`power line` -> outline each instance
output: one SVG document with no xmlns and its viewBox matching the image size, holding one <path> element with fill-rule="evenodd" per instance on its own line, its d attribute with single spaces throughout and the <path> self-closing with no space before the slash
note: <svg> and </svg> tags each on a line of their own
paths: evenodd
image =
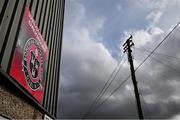
<svg viewBox="0 0 180 120">
<path fill-rule="evenodd" d="M 156 57 L 151 56 L 152 59 L 157 62 L 160 63 L 165 66 L 179 73 L 180 73 L 180 71 L 172 67 L 172 66 L 165 63 L 160 60 L 155 58 Z M 180 60 L 180 58 L 175 57 L 167 55 L 160 53 L 155 53 L 154 51 L 153 55 L 156 54 L 163 55 L 168 57 L 175 58 Z M 139 49 L 142 53 L 143 52 L 146 51 L 144 52 L 151 52 L 148 50 L 135 47 L 133 48 L 138 49 Z M 144 51 L 142 51 L 140 50 L 144 50 Z"/>
<path fill-rule="evenodd" d="M 109 87 L 112 83 L 119 72 L 121 68 L 122 62 L 125 55 L 124 53 L 120 61 L 117 65 L 112 73 L 109 78 L 106 82 L 101 90 L 92 103 L 88 109 L 87 113 L 83 115 L 85 116 L 81 117 L 84 118 L 82 119 L 86 118 L 87 115 L 88 117 L 88 115 L 93 108 L 93 107 L 97 105 L 98 102 L 105 93 Z"/>
<path fill-rule="evenodd" d="M 101 99 L 101 98 L 105 93 L 112 83 L 115 79 L 117 75 L 121 69 L 122 68 L 121 66 L 119 70 L 118 68 L 118 70 L 110 82 L 101 95 L 99 99 Z M 125 59 L 124 62 L 123 61 L 122 66 L 126 61 Z"/>
<path fill-rule="evenodd" d="M 99 104 L 94 110 L 89 113 L 89 116 L 91 114 L 101 107 L 113 94 L 122 87 L 122 85 L 130 78 L 130 74 L 126 79 L 122 81 L 120 85 L 114 90 L 110 93 L 110 95 Z"/>
<path fill-rule="evenodd" d="M 157 49 L 157 48 L 161 47 L 160 46 L 170 35 L 178 26 L 180 23 L 179 21 L 174 27 L 165 37 L 151 52 L 150 53 L 137 67 L 135 70 L 135 73 L 146 61 Z M 95 110 L 90 113 L 93 113 L 95 111 L 105 103 L 118 89 L 130 78 L 130 74 L 122 83 L 121 81 L 121 84 L 113 91 L 111 93 L 105 100 L 94 109 Z"/>
<path fill-rule="evenodd" d="M 174 27 L 165 37 L 152 51 L 151 53 L 150 51 L 150 53 L 141 63 L 135 70 L 135 71 L 144 64 L 145 61 L 152 55 L 163 42 L 168 38 L 173 31 L 177 28 L 180 23 L 179 21 Z"/>
<path fill-rule="evenodd" d="M 166 55 L 168 54 L 154 52 L 153 54 L 156 55 L 160 55 L 165 56 L 170 58 L 174 58 L 175 59 L 180 60 L 180 58 L 174 56 Z M 146 52 L 150 53 L 152 51 L 142 48 L 133 47 L 133 48 L 142 52 Z"/>
<path fill-rule="evenodd" d="M 180 71 L 179 71 L 171 66 L 167 64 L 166 64 L 160 60 L 155 58 L 156 57 L 151 56 L 150 58 L 159 63 L 160 63 L 166 67 L 167 67 L 177 72 L 178 73 L 180 73 Z M 149 113 L 150 113 L 150 110 L 146 102 L 145 101 L 144 97 L 141 92 L 139 93 L 142 97 L 142 99 L 146 108 Z M 149 115 L 149 117 L 150 117 L 150 116 Z"/>
<path fill-rule="evenodd" d="M 166 64 L 158 59 L 156 59 L 156 58 L 151 56 L 151 58 L 157 62 L 162 64 L 167 67 L 177 72 L 178 73 L 180 73 L 180 71 L 171 66 L 167 64 Z"/>
</svg>

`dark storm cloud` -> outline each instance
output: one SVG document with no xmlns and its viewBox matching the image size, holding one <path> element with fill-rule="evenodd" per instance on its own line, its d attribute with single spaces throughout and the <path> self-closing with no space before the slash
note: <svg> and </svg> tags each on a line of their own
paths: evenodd
<svg viewBox="0 0 180 120">
<path fill-rule="evenodd" d="M 87 111 L 89 106 L 93 101 L 107 80 L 117 63 L 117 61 L 111 55 L 109 50 L 105 47 L 103 43 L 97 41 L 103 41 L 97 35 L 92 33 L 100 31 L 103 29 L 106 17 L 100 17 L 94 20 L 99 22 L 92 23 L 94 27 L 90 27 L 93 17 L 88 22 L 87 17 L 86 10 L 81 2 L 72 0 L 66 3 L 71 7 L 71 12 L 65 16 L 65 26 L 62 57 L 61 69 L 60 88 L 59 111 L 58 116 L 61 118 L 81 118 Z M 143 110 L 144 112 L 145 118 L 173 118 L 180 114 L 180 93 L 179 95 L 180 85 L 179 81 L 180 75 L 178 71 L 180 71 L 180 63 L 177 58 L 176 60 L 171 57 L 153 54 L 146 62 L 136 73 L 139 88 L 140 92 L 143 96 L 145 101 L 144 102 L 141 96 Z M 136 102 L 135 101 L 131 79 L 129 79 L 116 93 L 112 95 L 106 103 L 89 116 L 89 118 L 110 118 L 108 119 L 117 118 L 137 118 Z M 151 50 L 164 38 L 167 33 L 157 27 L 154 27 L 149 30 L 135 30 L 131 31 L 133 34 L 136 47 L 145 48 Z M 162 45 L 156 52 L 180 58 L 180 29 L 178 28 Z M 113 90 L 130 74 L 129 69 L 129 63 L 125 62 L 124 66 L 116 79 L 101 100 L 106 99 L 111 91 Z M 134 62 L 136 67 L 147 55 L 148 53 L 140 51 L 135 49 Z M 127 36 L 125 37 L 121 39 L 125 40 Z M 172 68 L 166 67 L 171 66 Z"/>
</svg>

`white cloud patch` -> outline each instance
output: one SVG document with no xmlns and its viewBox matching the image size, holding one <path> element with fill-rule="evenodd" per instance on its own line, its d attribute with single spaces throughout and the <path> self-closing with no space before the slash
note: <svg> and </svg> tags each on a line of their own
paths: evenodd
<svg viewBox="0 0 180 120">
<path fill-rule="evenodd" d="M 93 34 L 91 35 L 96 36 L 101 29 L 102 31 L 105 22 L 106 20 L 106 18 L 104 17 L 101 17 L 94 19 L 90 22 L 87 23 L 87 28 L 90 32 L 90 34 Z"/>
<path fill-rule="evenodd" d="M 179 115 L 174 116 L 170 119 L 176 120 L 179 120 L 180 118 L 180 113 Z"/>
<path fill-rule="evenodd" d="M 125 40 L 130 36 L 128 35 L 133 35 L 133 40 L 135 44 L 136 47 L 142 47 L 146 45 L 151 42 L 152 44 L 152 41 L 155 43 L 159 42 L 158 41 L 157 42 L 155 38 L 163 35 L 164 31 L 158 27 L 154 27 L 150 29 L 145 29 L 145 30 L 143 29 L 139 30 L 135 30 L 131 29 L 127 31 L 124 31 L 124 35 L 121 39 L 120 41 L 123 41 L 124 41 L 124 42 L 121 43 L 124 43 L 125 41 Z M 122 45 L 122 44 L 120 44 L 120 48 Z"/>
<path fill-rule="evenodd" d="M 163 11 L 153 11 L 145 18 L 148 20 L 152 21 L 153 24 L 158 23 L 163 13 L 161 12 Z"/>
<path fill-rule="evenodd" d="M 171 24 L 179 22 L 180 18 L 180 14 L 179 16 L 177 13 L 179 10 L 180 4 L 179 0 L 170 0 L 172 1 L 166 0 L 137 0 L 135 3 L 135 5 L 143 11 L 145 11 L 149 14 L 146 15 L 146 21 L 147 19 L 150 23 L 148 27 L 150 28 L 153 27 L 158 26 L 164 29 L 164 30 L 168 30 Z"/>
<path fill-rule="evenodd" d="M 150 31 L 151 34 L 154 35 L 159 35 L 164 33 L 164 31 L 158 27 L 153 27 Z"/>
<path fill-rule="evenodd" d="M 67 19 L 65 20 L 65 24 L 68 26 L 66 27 L 74 27 L 80 24 L 81 23 L 78 21 L 83 21 L 84 20 L 86 15 L 85 14 L 85 10 L 84 6 L 77 1 L 77 2 L 72 3 L 72 0 L 68 0 L 70 1 L 67 3 L 69 3 L 69 7 L 73 7 L 74 10 L 72 11 L 66 7 L 64 8 L 66 8 L 65 11 L 65 15 Z M 70 25 L 71 24 L 67 25 L 69 24 L 66 24 L 67 23 L 74 23 Z M 77 18 L 77 14 L 78 12 L 78 16 Z M 67 13 L 69 14 L 66 14 Z M 69 19 L 70 18 L 72 19 Z"/>
<path fill-rule="evenodd" d="M 117 10 L 120 11 L 122 10 L 122 7 L 119 3 L 117 6 Z"/>
</svg>

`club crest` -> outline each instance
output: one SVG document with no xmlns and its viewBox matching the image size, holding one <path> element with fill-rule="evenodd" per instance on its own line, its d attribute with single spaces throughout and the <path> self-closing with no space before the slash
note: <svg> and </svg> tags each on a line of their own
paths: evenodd
<svg viewBox="0 0 180 120">
<path fill-rule="evenodd" d="M 43 60 L 42 51 L 40 45 L 39 41 L 33 38 L 30 38 L 26 43 L 24 47 L 24 52 L 22 64 L 25 77 L 28 84 L 31 89 L 35 91 L 36 90 L 37 90 L 41 87 L 43 68 Z"/>
</svg>

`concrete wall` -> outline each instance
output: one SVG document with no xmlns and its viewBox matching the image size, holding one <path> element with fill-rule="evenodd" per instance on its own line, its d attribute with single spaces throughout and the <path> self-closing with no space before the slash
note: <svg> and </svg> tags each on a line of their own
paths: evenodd
<svg viewBox="0 0 180 120">
<path fill-rule="evenodd" d="M 37 110 L 30 104 L 22 98 L 16 93 L 14 93 L 16 92 L 11 90 L 13 89 L 8 88 L 8 85 L 4 84 L 0 84 L 0 115 L 7 117 L 11 119 L 41 119 L 43 118 L 43 114 L 41 113 Z"/>
</svg>

